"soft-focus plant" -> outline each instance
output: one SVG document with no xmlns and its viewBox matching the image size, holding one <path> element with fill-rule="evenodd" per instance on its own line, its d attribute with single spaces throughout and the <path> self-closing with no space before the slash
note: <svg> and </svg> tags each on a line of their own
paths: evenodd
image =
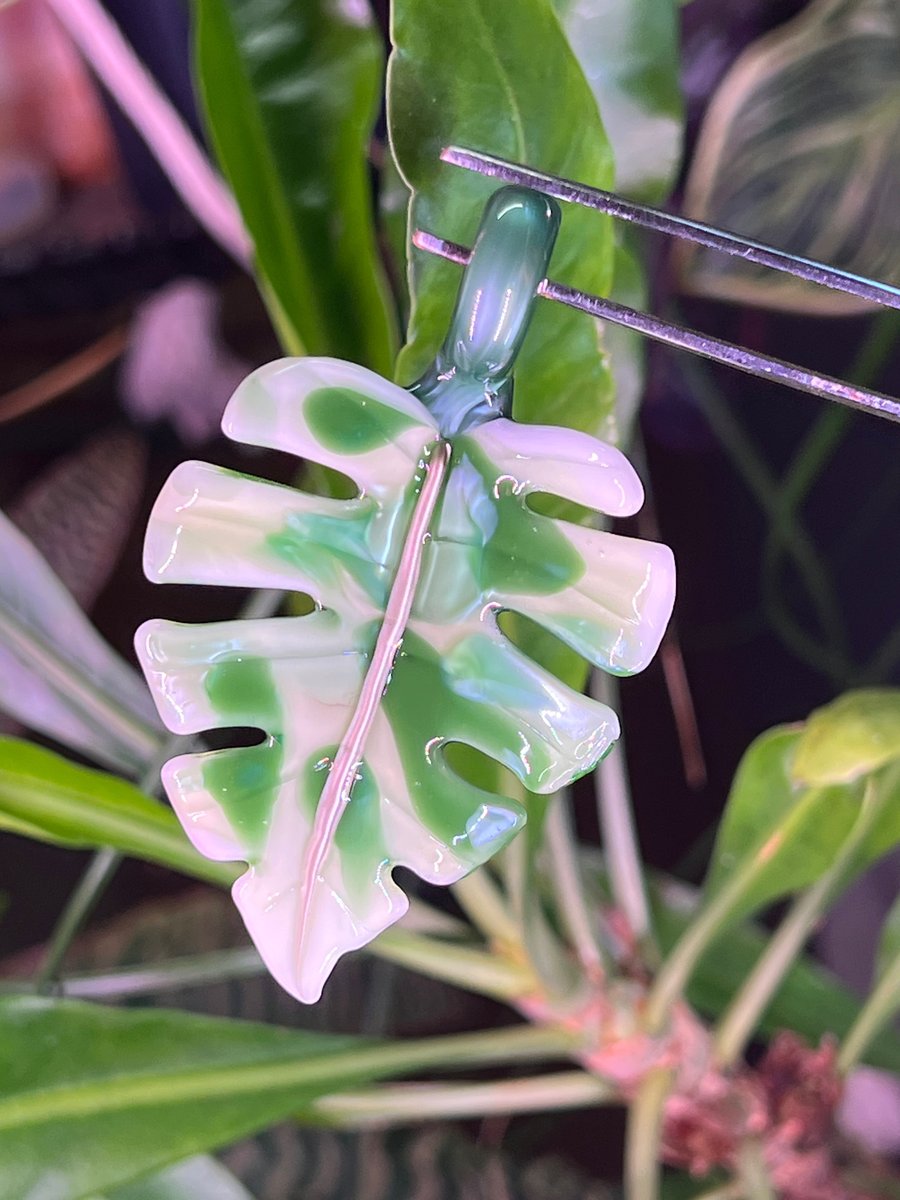
<svg viewBox="0 0 900 1200">
<path fill-rule="evenodd" d="M 234 980 L 263 970 L 252 949 L 176 958 L 139 970 L 67 974 L 64 960 L 94 903 L 125 854 L 225 888 L 238 868 L 200 858 L 157 793 L 160 762 L 188 745 L 162 731 L 138 674 L 105 644 L 32 544 L 7 519 L 0 520 L 0 707 L 56 749 L 13 736 L 0 739 L 0 829 L 9 834 L 98 852 L 62 916 L 35 981 L 5 980 L 0 997 L 0 1198 L 239 1199 L 249 1193 L 207 1153 L 285 1119 L 351 1129 L 436 1119 L 623 1105 L 628 1108 L 624 1187 L 628 1200 L 687 1196 L 806 1199 L 897 1194 L 884 1168 L 836 1138 L 834 1116 L 843 1081 L 859 1064 L 900 1071 L 900 1041 L 890 1023 L 900 1006 L 900 952 L 896 912 L 887 920 L 877 982 L 862 1007 L 803 952 L 827 907 L 861 870 L 900 842 L 900 694 L 890 690 L 852 690 L 798 724 L 768 731 L 750 745 L 736 774 L 702 889 L 645 872 L 639 859 L 621 751 L 596 773 L 603 854 L 575 840 L 569 795 L 525 797 L 530 823 L 496 870 L 485 868 L 454 886 L 462 920 L 418 892 L 406 920 L 367 947 L 372 956 L 507 1005 L 506 1026 L 416 1039 L 331 1034 L 129 1004 L 199 981 Z M 340 355 L 409 383 L 432 357 L 443 335 L 458 281 L 457 269 L 412 250 L 408 231 L 418 225 L 463 242 L 471 236 L 491 184 L 438 163 L 443 143 L 470 145 L 587 182 L 661 200 L 671 186 L 680 144 L 676 5 L 578 0 L 393 0 L 390 62 L 365 0 L 195 0 L 196 71 L 212 142 L 247 231 L 230 222 L 230 200 L 209 168 L 177 176 L 199 214 L 218 212 L 217 235 L 241 260 L 250 237 L 261 292 L 287 352 Z M 516 418 L 570 426 L 627 443 L 640 388 L 640 347 L 585 316 L 547 305 L 538 313 L 521 361 Z M 640 259 L 600 217 L 568 212 L 551 272 L 571 284 L 633 300 L 646 288 Z M 89 54 L 102 42 L 110 88 L 131 69 L 88 0 L 53 0 Z M 581 664 L 523 624 L 516 640 L 577 688 L 587 684 Z M 250 597 L 246 615 L 272 613 L 283 599 L 270 593 Z M 375 132 L 386 76 L 388 145 Z M 778 903 L 783 914 L 771 934 L 754 922 Z M 133 113 L 152 145 L 164 125 Z M 165 103 L 152 89 L 141 94 L 151 108 Z"/>
</svg>

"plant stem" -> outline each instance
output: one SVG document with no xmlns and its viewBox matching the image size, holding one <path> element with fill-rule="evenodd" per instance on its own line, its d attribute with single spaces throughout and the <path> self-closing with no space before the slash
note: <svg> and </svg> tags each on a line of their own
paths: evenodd
<svg viewBox="0 0 900 1200">
<path fill-rule="evenodd" d="M 651 965 L 657 958 L 634 823 L 630 793 L 626 772 L 625 748 L 621 739 L 619 745 L 598 764 L 595 774 L 595 788 L 605 856 L 614 901 L 626 917 L 632 933 Z M 592 674 L 591 693 L 594 698 L 611 707 L 615 706 L 617 689 L 613 680 L 603 672 L 597 671 Z"/>
<path fill-rule="evenodd" d="M 581 877 L 569 807 L 569 793 L 565 790 L 550 800 L 544 827 L 548 849 L 552 858 L 552 882 L 558 901 L 560 916 L 570 936 L 586 976 L 593 984 L 601 984 L 605 973 L 603 959 L 595 933 Z"/>
<path fill-rule="evenodd" d="M 598 1079 L 581 1070 L 484 1083 L 422 1083 L 376 1087 L 326 1096 L 312 1105 L 315 1115 L 344 1128 L 379 1127 L 437 1119 L 460 1119 L 492 1114 L 511 1114 L 592 1107 L 615 1102 L 617 1093 Z"/>
<path fill-rule="evenodd" d="M 453 885 L 451 889 L 456 899 L 470 920 L 488 941 L 494 941 L 501 945 L 513 947 L 522 947 L 519 929 L 500 888 L 484 869 L 470 874 Z"/>
<path fill-rule="evenodd" d="M 35 979 L 35 987 L 38 992 L 46 991 L 57 977 L 68 950 L 114 877 L 124 856 L 121 852 L 104 846 L 95 852 L 74 891 L 70 896 L 54 928 L 46 955 Z M 151 795 L 158 791 L 160 768 L 167 759 L 184 746 L 184 737 L 174 736 L 169 738 L 156 754 L 137 783 L 141 791 Z"/>
<path fill-rule="evenodd" d="M 441 939 L 430 938 L 407 932 L 400 927 L 384 931 L 367 949 L 380 958 L 402 965 L 461 988 L 503 1000 L 513 1000 L 532 991 L 535 986 L 534 976 L 528 968 L 478 948 Z"/>
<path fill-rule="evenodd" d="M 108 848 L 102 848 L 94 853 L 74 890 L 68 899 L 61 915 L 54 928 L 50 943 L 34 982 L 35 990 L 40 993 L 50 991 L 70 946 L 114 876 L 122 859 L 121 852 Z"/>
<path fill-rule="evenodd" d="M 103 972 L 93 972 L 67 977 L 60 986 L 60 993 L 68 999 L 85 999 L 103 1001 L 156 994 L 164 991 L 187 988 L 234 979 L 250 978 L 265 973 L 266 969 L 257 951 L 251 947 L 242 947 L 158 961 L 142 967 L 125 967 Z M 32 989 L 27 982 L 1 981 L 0 995 L 25 993 Z"/>
<path fill-rule="evenodd" d="M 624 1175 L 626 1200 L 658 1200 L 661 1174 L 659 1155 L 665 1101 L 672 1085 L 673 1073 L 669 1067 L 657 1067 L 646 1075 L 629 1107 L 626 1133 Z"/>
<path fill-rule="evenodd" d="M 876 788 L 871 779 L 867 785 L 856 821 L 828 870 L 795 901 L 735 998 L 721 1019 L 714 1040 L 717 1061 L 721 1067 L 731 1066 L 739 1058 L 778 986 L 795 961 L 816 924 L 843 883 L 861 845 L 883 807 L 889 791 L 887 787 Z"/>
<path fill-rule="evenodd" d="M 900 1009 L 900 954 L 885 972 L 866 1001 L 842 1043 L 836 1064 L 838 1072 L 845 1076 L 861 1061 L 872 1041 Z"/>
<path fill-rule="evenodd" d="M 653 1035 L 662 1034 L 674 1006 L 680 998 L 698 962 L 753 886 L 760 870 L 765 868 L 766 858 L 761 851 L 743 860 L 725 883 L 699 911 L 665 960 L 649 991 L 644 1016 L 646 1030 Z M 812 790 L 798 801 L 790 815 L 790 822 L 801 821 L 806 814 L 806 806 L 818 802 L 818 792 Z"/>
<path fill-rule="evenodd" d="M 747 1139 L 741 1145 L 738 1152 L 738 1173 L 746 1200 L 777 1200 L 765 1164 L 760 1143 L 754 1139 Z"/>
</svg>

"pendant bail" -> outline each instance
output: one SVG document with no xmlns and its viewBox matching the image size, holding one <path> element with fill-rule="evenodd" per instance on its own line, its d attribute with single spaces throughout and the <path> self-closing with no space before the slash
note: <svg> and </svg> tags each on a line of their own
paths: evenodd
<svg viewBox="0 0 900 1200">
<path fill-rule="evenodd" d="M 425 403 L 438 420 L 446 437 L 511 411 L 513 366 L 527 331 L 538 286 L 545 277 L 560 224 L 560 207 L 548 196 L 521 186 L 508 186 L 496 191 L 486 204 L 470 260 L 464 274 L 446 339 L 432 367 L 410 390 Z"/>
</svg>

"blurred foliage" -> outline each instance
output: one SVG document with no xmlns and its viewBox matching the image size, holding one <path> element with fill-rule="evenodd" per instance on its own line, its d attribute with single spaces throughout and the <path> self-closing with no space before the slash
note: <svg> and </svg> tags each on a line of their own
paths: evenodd
<svg viewBox="0 0 900 1200">
<path fill-rule="evenodd" d="M 900 10 L 894 0 L 815 0 L 797 18 L 753 43 L 732 66 L 709 105 L 690 170 L 685 198 L 687 215 L 800 255 L 890 283 L 900 284 L 900 38 Z M 687 289 L 703 295 L 786 310 L 822 314 L 852 313 L 866 307 L 864 301 L 686 243 L 682 250 L 682 278 Z"/>
</svg>

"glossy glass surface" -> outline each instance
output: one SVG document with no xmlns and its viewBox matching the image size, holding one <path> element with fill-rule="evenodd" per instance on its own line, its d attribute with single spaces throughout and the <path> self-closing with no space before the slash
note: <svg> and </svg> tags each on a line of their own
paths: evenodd
<svg viewBox="0 0 900 1200">
<path fill-rule="evenodd" d="M 528 505 L 532 493 L 549 492 L 610 515 L 630 515 L 642 502 L 641 484 L 622 453 L 580 432 L 552 427 L 520 426 L 490 410 L 450 434 L 439 390 L 422 400 L 360 367 L 335 359 L 286 359 L 256 370 L 239 388 L 224 416 L 225 433 L 251 445 L 275 447 L 340 470 L 358 485 L 355 499 L 333 501 L 201 463 L 184 463 L 171 477 L 151 514 L 144 570 L 158 582 L 221 584 L 307 593 L 317 606 L 311 615 L 189 626 L 151 620 L 136 635 L 138 653 L 164 722 L 177 733 L 253 725 L 265 734 L 259 745 L 180 756 L 163 770 L 167 792 L 191 840 L 208 857 L 249 863 L 233 892 L 251 934 L 275 977 L 300 1000 L 314 1001 L 339 955 L 366 943 L 405 912 L 408 902 L 390 874 L 397 863 L 436 883 L 451 883 L 494 854 L 521 828 L 527 814 L 518 801 L 471 786 L 453 771 L 444 752 L 453 741 L 474 746 L 512 771 L 529 790 L 549 793 L 592 768 L 619 735 L 615 713 L 563 684 L 510 643 L 497 623 L 502 610 L 522 612 L 607 671 L 623 674 L 643 668 L 658 646 L 672 607 L 675 571 L 668 548 L 541 516 Z M 457 395 L 484 395 L 485 380 L 503 386 L 527 321 L 530 298 L 517 289 L 543 269 L 535 251 L 511 292 L 488 270 L 481 293 L 506 309 L 491 319 L 465 283 L 452 333 Z M 497 251 L 504 270 L 512 249 Z"/>
</svg>

